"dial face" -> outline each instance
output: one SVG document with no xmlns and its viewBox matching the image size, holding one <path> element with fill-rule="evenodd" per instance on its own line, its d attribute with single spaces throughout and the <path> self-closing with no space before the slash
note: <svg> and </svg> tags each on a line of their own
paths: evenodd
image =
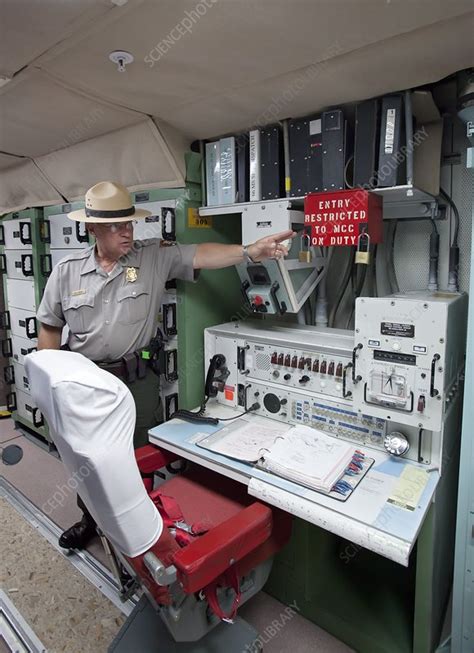
<svg viewBox="0 0 474 653">
<path fill-rule="evenodd" d="M 400 456 L 404 454 L 408 451 L 409 447 L 409 443 L 405 435 L 399 432 L 395 431 L 391 433 L 386 435 L 384 441 L 384 446 L 388 452 L 393 455 Z"/>
<path fill-rule="evenodd" d="M 264 405 L 267 411 L 271 413 L 276 413 L 280 410 L 281 404 L 280 400 L 275 394 L 271 393 L 267 393 L 263 400 Z"/>
</svg>

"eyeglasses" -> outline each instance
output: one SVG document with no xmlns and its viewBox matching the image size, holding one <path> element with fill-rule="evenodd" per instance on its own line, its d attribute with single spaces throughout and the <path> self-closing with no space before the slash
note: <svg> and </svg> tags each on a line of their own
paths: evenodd
<svg viewBox="0 0 474 653">
<path fill-rule="evenodd" d="M 137 222 L 136 220 L 131 220 L 133 221 L 129 221 L 117 223 L 99 223 L 105 228 L 112 233 L 116 233 L 128 230 L 133 230 L 133 229 Z"/>
</svg>

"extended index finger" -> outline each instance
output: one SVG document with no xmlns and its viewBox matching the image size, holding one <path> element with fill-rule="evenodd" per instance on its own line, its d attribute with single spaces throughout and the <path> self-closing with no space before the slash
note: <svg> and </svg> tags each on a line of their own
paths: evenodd
<svg viewBox="0 0 474 653">
<path fill-rule="evenodd" d="M 271 236 L 272 239 L 277 242 L 281 242 L 285 240 L 287 240 L 296 236 L 296 232 L 292 230 L 285 230 L 287 231 L 280 232 Z"/>
</svg>

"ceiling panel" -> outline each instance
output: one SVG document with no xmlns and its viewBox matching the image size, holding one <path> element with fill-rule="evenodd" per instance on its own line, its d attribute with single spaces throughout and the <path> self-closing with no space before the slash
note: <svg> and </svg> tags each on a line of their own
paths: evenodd
<svg viewBox="0 0 474 653">
<path fill-rule="evenodd" d="M 144 118 L 141 114 L 117 107 L 112 106 L 66 88 L 39 71 L 31 71 L 17 76 L 14 81 L 0 89 L 0 150 L 13 154 L 33 157 L 66 147 L 76 143 L 139 121 Z"/>
<path fill-rule="evenodd" d="M 27 206 L 44 206 L 62 202 L 62 197 L 56 190 L 45 178 L 34 163 L 29 159 L 23 159 L 0 154 L 0 214 L 23 209 Z"/>
<path fill-rule="evenodd" d="M 90 22 L 103 16 L 114 9 L 114 5 L 108 0 L 1 0 L 0 7 L 0 75 L 11 77 L 16 72 L 33 61 L 38 56 L 68 36 L 75 30 L 83 29 Z"/>
<path fill-rule="evenodd" d="M 356 101 L 433 82 L 464 68 L 474 66 L 474 51 L 472 45 L 472 37 L 474 25 L 474 13 L 473 13 L 404 35 L 337 57 L 324 63 L 308 67 L 258 83 L 251 83 L 235 91 L 195 101 L 174 110 L 170 123 L 194 138 L 207 138 L 248 128 L 255 125 L 260 126 L 285 117 L 298 117 L 338 104 Z"/>
<path fill-rule="evenodd" d="M 161 130 L 148 118 L 137 124 L 98 137 L 90 141 L 78 143 L 59 151 L 36 159 L 36 163 L 48 178 L 53 179 L 56 186 L 69 201 L 82 198 L 87 189 L 104 178 L 118 181 L 131 189 L 151 187 L 160 188 L 171 188 L 184 186 L 184 153 L 186 148 L 179 146 L 174 150 L 169 149 L 163 139 Z"/>
<path fill-rule="evenodd" d="M 241 87 L 245 89 L 319 61 L 331 58 L 468 11 L 472 8 L 472 2 L 457 0 L 448 3 L 443 0 L 395 0 L 388 2 L 377 0 L 333 0 L 329 3 L 310 0 L 215 0 L 162 2 L 149 0 L 131 9 L 120 20 L 110 16 L 87 35 L 81 35 L 56 55 L 45 58 L 40 65 L 80 87 L 113 101 L 171 121 L 175 108 L 198 101 L 198 106 L 206 106 L 206 98 L 218 97 Z M 130 50 L 136 60 L 120 74 L 108 59 L 109 52 L 116 49 Z M 198 4 L 202 15 L 196 14 Z"/>
</svg>

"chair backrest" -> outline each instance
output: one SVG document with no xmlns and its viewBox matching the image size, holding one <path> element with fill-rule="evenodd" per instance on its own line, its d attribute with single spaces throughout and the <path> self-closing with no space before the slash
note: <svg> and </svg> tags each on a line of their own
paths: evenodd
<svg viewBox="0 0 474 653">
<path fill-rule="evenodd" d="M 133 450 L 133 438 L 136 416 L 135 403 L 129 390 L 120 379 L 101 369 L 82 355 L 67 351 L 43 350 L 29 355 L 25 358 L 25 369 L 30 382 L 32 396 L 47 420 L 53 441 L 70 476 L 67 483 L 70 488 L 77 491 L 102 530 L 115 546 L 127 556 L 134 557 L 148 550 L 158 540 L 164 524 L 155 506 L 147 494 L 138 469 Z"/>
</svg>

